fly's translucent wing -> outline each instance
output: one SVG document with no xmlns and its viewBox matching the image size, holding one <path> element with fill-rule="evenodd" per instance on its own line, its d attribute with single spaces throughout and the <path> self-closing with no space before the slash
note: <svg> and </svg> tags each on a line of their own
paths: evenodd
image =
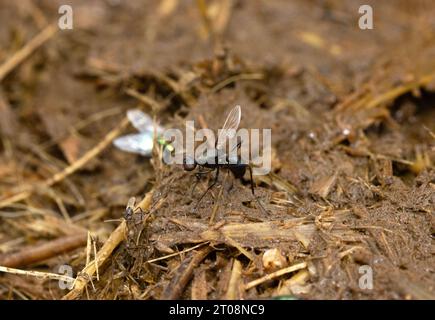
<svg viewBox="0 0 435 320">
<path fill-rule="evenodd" d="M 134 153 L 149 157 L 152 155 L 153 143 L 153 136 L 152 132 L 141 132 L 143 133 L 125 135 L 114 140 L 113 143 L 116 147 L 123 151 Z"/>
<path fill-rule="evenodd" d="M 241 115 L 241 109 L 240 105 L 236 105 L 231 111 L 227 117 L 222 129 L 220 129 L 216 146 L 216 149 L 221 153 L 225 153 L 226 140 L 228 141 L 236 136 L 236 132 L 240 123 Z"/>
<path fill-rule="evenodd" d="M 142 132 L 154 132 L 154 123 L 152 118 L 148 115 L 137 109 L 131 109 L 127 111 L 127 116 L 132 125 L 139 131 Z M 156 126 L 156 133 L 161 134 L 164 130 L 163 128 L 157 125 Z"/>
</svg>

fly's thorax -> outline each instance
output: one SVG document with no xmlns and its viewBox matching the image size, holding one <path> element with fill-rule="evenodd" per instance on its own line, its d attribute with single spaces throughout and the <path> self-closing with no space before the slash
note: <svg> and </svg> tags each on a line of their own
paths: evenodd
<svg viewBox="0 0 435 320">
<path fill-rule="evenodd" d="M 231 164 L 239 164 L 240 162 L 240 157 L 237 155 L 232 155 L 228 156 L 228 163 Z"/>
<path fill-rule="evenodd" d="M 207 149 L 198 150 L 200 149 L 195 150 L 195 162 L 200 165 L 204 165 L 208 164 L 212 165 L 216 163 L 216 157 L 217 153 L 215 149 L 213 148 L 205 148 Z"/>
</svg>

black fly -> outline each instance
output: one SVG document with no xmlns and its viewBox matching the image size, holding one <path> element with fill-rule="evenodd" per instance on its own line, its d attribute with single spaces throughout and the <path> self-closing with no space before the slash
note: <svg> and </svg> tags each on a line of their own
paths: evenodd
<svg viewBox="0 0 435 320">
<path fill-rule="evenodd" d="M 254 186 L 252 171 L 252 167 L 247 163 L 243 163 L 241 158 L 237 156 L 237 159 L 230 159 L 226 151 L 226 140 L 233 139 L 240 123 L 241 115 L 241 107 L 238 105 L 229 113 L 216 141 L 215 148 L 212 158 L 206 159 L 200 163 L 194 159 L 184 159 L 183 169 L 187 171 L 193 171 L 197 166 L 199 170 L 195 173 L 198 181 L 202 175 L 215 171 L 215 175 L 213 181 L 201 196 L 196 205 L 196 208 L 208 191 L 210 191 L 215 186 L 218 180 L 220 171 L 222 169 L 226 169 L 232 172 L 232 173 L 236 179 L 242 180 L 247 170 L 249 170 L 250 176 L 250 182 L 252 195 L 255 197 Z M 242 142 L 238 142 L 235 147 L 239 149 Z M 262 205 L 258 202 L 263 211 Z"/>
</svg>

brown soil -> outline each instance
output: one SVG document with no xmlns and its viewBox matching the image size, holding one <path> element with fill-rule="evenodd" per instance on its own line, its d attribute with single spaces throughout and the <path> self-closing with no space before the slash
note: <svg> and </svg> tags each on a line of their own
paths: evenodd
<svg viewBox="0 0 435 320">
<path fill-rule="evenodd" d="M 435 193 L 435 7 L 431 1 L 366 1 L 374 10 L 374 30 L 359 30 L 358 1 L 259 1 L 237 0 L 213 1 L 98 1 L 74 0 L 74 29 L 55 32 L 0 78 L 0 266 L 57 274 L 59 265 L 70 265 L 78 280 L 73 291 L 59 289 L 59 282 L 49 275 L 45 278 L 10 271 L 0 274 L 0 299 L 96 298 L 101 299 L 212 299 L 233 298 L 254 299 L 281 296 L 312 299 L 435 299 L 434 225 Z M 255 178 L 256 192 L 267 213 L 252 199 L 248 176 L 241 181 L 223 173 L 218 183 L 193 210 L 214 175 L 204 176 L 192 193 L 196 175 L 177 166 L 163 165 L 157 147 L 152 160 L 114 149 L 110 141 L 121 134 L 134 131 L 125 118 L 126 110 L 137 107 L 157 118 L 164 126 L 182 128 L 186 118 L 216 130 L 221 126 L 228 111 L 236 104 L 243 106 L 241 128 L 272 128 L 272 174 Z M 0 2 L 0 69 L 15 59 L 19 50 L 59 17 L 57 10 L 63 1 L 52 0 Z M 373 268 L 373 290 L 359 287 L 359 268 L 365 264 Z M 124 209 L 132 196 L 137 198 L 133 211 Z M 269 266 L 263 262 L 271 252 L 275 253 Z M 293 266 L 281 275 L 273 272 Z M 272 278 L 252 283 L 268 274 Z"/>
</svg>

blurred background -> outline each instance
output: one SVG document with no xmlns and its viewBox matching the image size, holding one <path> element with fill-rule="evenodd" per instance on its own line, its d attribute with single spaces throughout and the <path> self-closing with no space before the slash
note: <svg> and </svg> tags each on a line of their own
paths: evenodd
<svg viewBox="0 0 435 320">
<path fill-rule="evenodd" d="M 267 298 L 280 295 L 308 298 L 349 299 L 384 298 L 434 298 L 433 250 L 435 99 L 435 7 L 433 1 L 359 1 L 161 0 L 74 0 L 68 2 L 73 11 L 73 29 L 64 31 L 58 28 L 60 0 L 0 1 L 0 266 L 56 273 L 59 265 L 71 265 L 75 275 L 92 261 L 92 242 L 97 253 L 115 231 L 130 197 L 143 198 L 147 193 L 154 209 L 144 208 L 147 217 L 139 251 L 131 252 L 123 241 L 100 270 L 101 281 L 75 291 L 73 298 L 161 299 L 166 298 Z M 188 197 L 186 187 L 193 183 L 192 175 L 181 173 L 179 168 L 164 168 L 156 154 L 151 159 L 122 152 L 113 147 L 112 140 L 122 134 L 134 132 L 124 115 L 128 109 L 139 108 L 167 127 L 181 127 L 184 119 L 196 119 L 203 127 L 220 128 L 231 105 L 242 104 L 242 126 L 250 128 L 272 128 L 273 150 L 273 175 L 256 179 L 258 192 L 271 215 L 264 218 L 248 200 L 249 184 L 236 183 L 234 189 L 225 193 L 220 207 L 217 190 L 193 216 L 186 214 L 196 196 Z M 223 221 L 256 228 L 255 222 L 277 223 L 293 217 L 308 228 L 306 237 L 235 238 L 239 246 L 206 233 L 209 223 Z M 10 272 L 0 275 L 0 299 L 59 299 L 66 294 L 49 275 L 45 280 Z M 209 254 L 179 292 L 168 291 L 183 260 L 176 257 L 155 264 L 143 262 L 189 248 L 192 243 L 216 240 L 222 251 Z M 282 257 L 274 257 L 280 267 L 311 260 L 310 268 L 302 268 L 297 278 L 287 277 L 247 290 L 238 290 L 228 284 L 230 272 L 243 271 L 238 288 L 272 271 L 264 261 L 266 251 L 278 248 Z M 358 266 L 367 264 L 377 268 L 379 283 L 369 292 L 358 287 Z M 361 5 L 373 7 L 373 29 L 362 30 L 359 25 Z M 251 255 L 244 253 L 233 248 L 248 248 Z"/>
</svg>

